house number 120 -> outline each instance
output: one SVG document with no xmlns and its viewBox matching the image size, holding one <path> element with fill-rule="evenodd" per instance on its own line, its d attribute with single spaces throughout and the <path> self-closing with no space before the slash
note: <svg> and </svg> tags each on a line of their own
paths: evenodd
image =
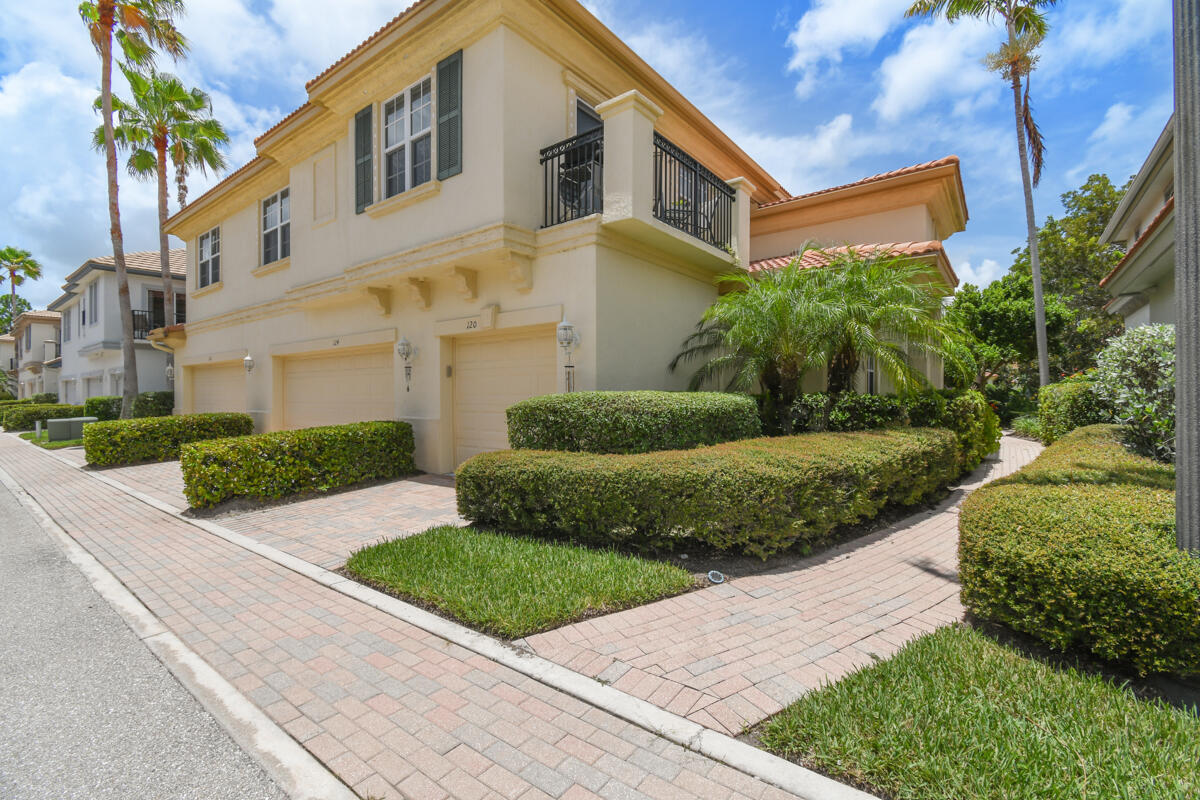
<svg viewBox="0 0 1200 800">
<path fill-rule="evenodd" d="M 478 320 L 468 320 L 466 324 L 466 329 L 469 330 L 478 329 Z"/>
</svg>

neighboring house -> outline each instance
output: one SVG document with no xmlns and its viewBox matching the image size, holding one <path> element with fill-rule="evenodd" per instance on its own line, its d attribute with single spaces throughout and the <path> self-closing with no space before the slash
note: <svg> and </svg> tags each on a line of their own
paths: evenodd
<svg viewBox="0 0 1200 800">
<path fill-rule="evenodd" d="M 57 312 L 48 310 L 35 310 L 21 313 L 15 320 L 12 333 L 15 341 L 14 355 L 19 398 L 26 398 L 39 393 L 58 391 L 59 355 L 59 334 L 60 316 Z"/>
<path fill-rule="evenodd" d="M 258 156 L 169 220 L 168 231 L 186 241 L 190 321 L 154 335 L 161 346 L 177 349 L 177 411 L 247 410 L 261 429 L 295 428 L 365 419 L 406 419 L 414 425 L 419 467 L 445 473 L 476 452 L 506 447 L 505 408 L 528 396 L 574 389 L 683 389 L 690 375 L 666 367 L 717 295 L 716 276 L 794 251 L 806 240 L 914 251 L 956 284 L 939 242 L 965 225 L 966 213 L 956 158 L 922 165 L 813 195 L 795 197 L 575 0 L 421 0 L 307 85 L 308 101 L 256 140 Z"/>
<path fill-rule="evenodd" d="M 1173 116 L 1160 136 L 1146 161 L 1138 172 L 1101 237 L 1102 243 L 1126 248 L 1126 256 L 1100 283 L 1114 298 L 1105 307 L 1110 313 L 1124 317 L 1126 329 L 1146 324 L 1175 322 L 1174 252 L 1175 234 L 1174 191 L 1174 121 Z"/>
<path fill-rule="evenodd" d="M 114 258 L 108 256 L 90 259 L 67 277 L 63 294 L 48 307 L 61 313 L 62 366 L 59 376 L 60 402 L 81 403 L 90 397 L 121 394 L 123 385 L 122 333 Z M 158 391 L 172 389 L 165 372 L 169 354 L 153 348 L 146 335 L 152 330 L 184 321 L 186 310 L 186 250 L 178 249 L 169 253 L 175 296 L 175 312 L 169 320 L 164 316 L 160 253 L 153 251 L 125 254 L 132 309 L 139 391 Z"/>
<path fill-rule="evenodd" d="M 17 371 L 15 355 L 15 337 L 10 333 L 0 334 L 0 370 L 2 370 L 6 380 L 0 382 L 0 392 L 9 391 L 16 392 L 16 377 Z"/>
</svg>

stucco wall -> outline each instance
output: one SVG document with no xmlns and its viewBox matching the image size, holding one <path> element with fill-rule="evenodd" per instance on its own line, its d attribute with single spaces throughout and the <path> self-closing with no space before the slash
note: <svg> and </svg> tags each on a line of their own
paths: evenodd
<svg viewBox="0 0 1200 800">
<path fill-rule="evenodd" d="M 851 244 L 929 241 L 937 238 L 932 220 L 926 207 L 919 205 L 845 219 L 820 222 L 809 224 L 804 222 L 806 215 L 801 211 L 794 217 L 798 224 L 790 230 L 778 232 L 765 232 L 770 226 L 766 219 L 751 218 L 751 259 L 770 258 L 795 252 L 809 241 L 828 246 Z"/>
</svg>

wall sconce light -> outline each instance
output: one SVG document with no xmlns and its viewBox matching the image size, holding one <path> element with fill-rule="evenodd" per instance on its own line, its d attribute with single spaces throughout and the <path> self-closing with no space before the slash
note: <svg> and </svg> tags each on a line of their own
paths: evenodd
<svg viewBox="0 0 1200 800">
<path fill-rule="evenodd" d="M 165 368 L 165 376 L 168 383 L 173 383 L 174 379 L 175 371 L 173 365 L 170 363 L 168 363 Z"/>
<path fill-rule="evenodd" d="M 557 342 L 563 350 L 566 362 L 564 366 L 565 376 L 565 392 L 571 392 L 575 391 L 574 372 L 574 366 L 571 361 L 571 354 L 573 350 L 579 343 L 580 337 L 574 326 L 564 318 L 556 328 Z"/>
<path fill-rule="evenodd" d="M 410 391 L 411 387 L 412 367 L 411 360 L 414 354 L 414 346 L 404 337 L 397 343 L 396 352 L 404 360 L 404 372 L 406 388 L 406 392 Z"/>
<path fill-rule="evenodd" d="M 247 373 L 250 373 L 254 370 L 255 362 L 251 355 L 247 354 L 243 360 L 243 364 Z"/>
</svg>

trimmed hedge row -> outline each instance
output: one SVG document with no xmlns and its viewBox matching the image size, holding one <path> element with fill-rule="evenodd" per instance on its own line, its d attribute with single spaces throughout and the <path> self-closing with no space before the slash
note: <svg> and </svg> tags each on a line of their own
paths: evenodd
<svg viewBox="0 0 1200 800">
<path fill-rule="evenodd" d="M 1050 444 L 1077 428 L 1112 420 L 1110 415 L 1104 414 L 1104 405 L 1095 392 L 1095 385 L 1091 380 L 1073 379 L 1044 386 L 1039 390 L 1038 422 L 1042 441 L 1046 444 Z"/>
<path fill-rule="evenodd" d="M 1122 663 L 1140 672 L 1200 673 L 1200 559 L 1176 549 L 1174 525 L 1174 468 L 1131 453 L 1121 444 L 1122 431 L 1116 426 L 1098 425 L 1078 429 L 1051 446 L 1033 464 L 970 495 L 960 516 L 960 574 L 963 602 L 975 615 L 1007 625 L 1059 649 L 1083 648 L 1106 660 Z"/>
<path fill-rule="evenodd" d="M 549 395 L 531 398 L 511 406 L 507 411 L 509 442 L 514 449 L 525 449 L 627 454 L 684 449 L 761 436 L 762 432 L 755 400 L 747 395 L 711 392 L 626 391 L 603 392 L 592 391 Z"/>
<path fill-rule="evenodd" d="M 115 420 L 119 418 L 122 404 L 122 396 L 97 396 L 86 399 L 83 404 L 87 416 L 94 416 L 99 421 Z"/>
<path fill-rule="evenodd" d="M 84 406 L 57 404 L 30 404 L 15 404 L 0 409 L 0 423 L 6 429 L 12 431 L 23 431 L 33 429 L 38 421 L 44 422 L 50 419 L 54 419 L 84 416 Z"/>
<path fill-rule="evenodd" d="M 407 422 L 378 421 L 277 432 L 185 445 L 180 456 L 187 500 L 192 508 L 212 506 L 225 500 L 240 497 L 268 500 L 311 491 L 324 491 L 369 480 L 398 477 L 415 472 L 413 430 Z"/>
<path fill-rule="evenodd" d="M 31 395 L 30 399 L 33 404 L 42 405 L 50 405 L 59 404 L 59 397 L 57 393 L 51 392 L 43 392 Z"/>
<path fill-rule="evenodd" d="M 169 391 L 142 392 L 135 397 L 131 410 L 132 418 L 142 418 L 164 416 L 169 416 L 173 413 L 174 401 L 174 393 Z M 102 421 L 119 419 L 123 397 L 117 396 L 96 396 L 83 401 L 89 416 L 95 416 Z"/>
<path fill-rule="evenodd" d="M 86 462 L 96 466 L 109 466 L 142 462 L 172 460 L 180 457 L 180 448 L 186 443 L 235 436 L 245 436 L 253 432 L 253 421 L 249 415 L 240 413 L 204 413 L 139 419 L 99 421 L 84 426 L 83 439 Z"/>
<path fill-rule="evenodd" d="M 15 405 L 32 404 L 32 398 L 25 398 L 23 399 L 6 399 L 0 400 L 0 409 Z"/>
<path fill-rule="evenodd" d="M 476 524 L 518 534 L 553 537 L 605 545 L 669 548 L 682 539 L 765 558 L 798 543 L 809 545 L 821 542 L 838 526 L 872 517 L 888 503 L 915 504 L 957 477 L 960 454 L 955 435 L 946 430 L 908 429 L 855 433 L 826 433 L 747 440 L 694 449 L 627 455 L 612 455 L 516 450 L 481 454 L 464 463 L 457 472 L 458 512 Z"/>
</svg>

